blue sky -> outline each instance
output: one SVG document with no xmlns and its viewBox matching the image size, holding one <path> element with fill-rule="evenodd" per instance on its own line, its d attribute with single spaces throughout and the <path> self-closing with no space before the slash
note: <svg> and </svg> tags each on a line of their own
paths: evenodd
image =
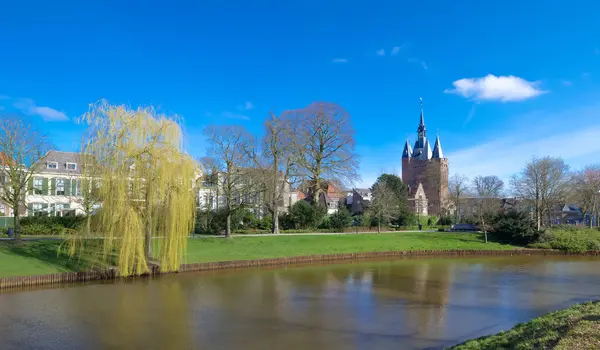
<svg viewBox="0 0 600 350">
<path fill-rule="evenodd" d="M 155 105 L 162 111 L 183 116 L 191 154 L 202 156 L 207 148 L 201 132 L 206 124 L 240 124 L 259 134 L 266 112 L 299 108 L 318 100 L 336 102 L 351 112 L 361 164 L 362 185 L 370 185 L 380 172 L 400 172 L 402 146 L 407 136 L 414 142 L 419 112 L 419 96 L 424 98 L 425 118 L 431 139 L 439 132 L 445 154 L 450 159 L 450 172 L 472 176 L 495 174 L 506 179 L 534 155 L 562 156 L 574 168 L 600 160 L 600 26 L 597 21 L 600 5 L 589 1 L 506 1 L 494 3 L 486 1 L 353 2 L 331 1 L 171 1 L 167 2 L 113 1 L 22 1 L 4 2 L 0 16 L 0 110 L 21 112 L 47 132 L 58 149 L 77 150 L 79 126 L 74 122 L 91 104 L 104 97 L 114 104 Z"/>
</svg>

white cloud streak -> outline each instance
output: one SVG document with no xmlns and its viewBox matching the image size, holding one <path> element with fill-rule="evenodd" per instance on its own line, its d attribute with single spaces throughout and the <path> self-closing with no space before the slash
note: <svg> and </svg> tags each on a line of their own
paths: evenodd
<svg viewBox="0 0 600 350">
<path fill-rule="evenodd" d="M 402 47 L 403 46 L 396 46 L 394 47 L 393 47 L 391 51 L 391 55 L 393 56 L 397 55 L 400 51 Z"/>
<path fill-rule="evenodd" d="M 332 63 L 347 63 L 349 60 L 345 58 L 334 58 L 332 61 Z"/>
<path fill-rule="evenodd" d="M 248 120 L 251 120 L 249 119 L 251 118 L 246 115 L 232 112 L 226 111 L 221 114 L 222 117 L 228 119 Z"/>
<path fill-rule="evenodd" d="M 376 50 L 376 55 L 379 56 L 385 56 L 385 49 L 381 48 L 383 49 L 381 49 L 377 51 Z"/>
<path fill-rule="evenodd" d="M 547 92 L 539 88 L 539 82 L 531 82 L 515 76 L 495 76 L 491 74 L 481 78 L 465 78 L 457 80 L 452 83 L 454 87 L 453 89 L 448 89 L 443 92 L 447 93 L 456 94 L 470 99 L 482 101 L 498 101 L 505 102 L 520 101 L 536 97 Z"/>
<path fill-rule="evenodd" d="M 36 115 L 42 117 L 46 121 L 52 122 L 57 121 L 68 121 L 69 119 L 65 113 L 49 107 L 43 106 L 37 106 L 34 100 L 29 99 L 21 98 L 14 101 L 13 106 L 25 114 L 30 115 Z"/>
</svg>

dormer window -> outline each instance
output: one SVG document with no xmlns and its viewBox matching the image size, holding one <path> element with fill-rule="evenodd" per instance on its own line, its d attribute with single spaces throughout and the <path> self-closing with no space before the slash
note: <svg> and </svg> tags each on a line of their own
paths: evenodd
<svg viewBox="0 0 600 350">
<path fill-rule="evenodd" d="M 57 169 L 58 167 L 58 163 L 56 162 L 48 162 L 47 164 L 47 168 L 50 169 Z"/>
<path fill-rule="evenodd" d="M 72 171 L 78 170 L 77 169 L 77 164 L 75 163 L 68 163 L 70 162 L 66 163 L 66 169 Z"/>
</svg>

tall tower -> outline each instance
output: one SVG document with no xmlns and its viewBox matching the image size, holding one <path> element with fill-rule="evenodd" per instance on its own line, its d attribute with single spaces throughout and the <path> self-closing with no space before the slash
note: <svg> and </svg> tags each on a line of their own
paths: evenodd
<svg viewBox="0 0 600 350">
<path fill-rule="evenodd" d="M 427 138 L 427 129 L 424 121 L 423 102 L 421 98 L 420 105 L 420 118 L 417 130 L 417 138 L 412 149 L 408 140 L 406 140 L 402 156 L 402 181 L 409 186 L 409 195 L 413 196 L 420 183 L 422 186 L 428 201 L 428 212 L 432 215 L 438 215 L 442 214 L 446 199 L 448 195 L 448 159 L 444 158 L 440 139 L 437 135 L 433 151 Z"/>
</svg>

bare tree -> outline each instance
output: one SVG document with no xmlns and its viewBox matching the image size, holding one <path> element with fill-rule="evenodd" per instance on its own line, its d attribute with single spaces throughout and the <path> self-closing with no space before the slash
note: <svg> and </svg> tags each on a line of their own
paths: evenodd
<svg viewBox="0 0 600 350">
<path fill-rule="evenodd" d="M 589 227 L 591 228 L 593 224 L 593 217 L 598 215 L 598 209 L 600 198 L 600 164 L 588 166 L 574 174 L 572 181 L 572 197 L 579 205 L 582 210 L 584 217 L 589 214 Z"/>
<path fill-rule="evenodd" d="M 464 195 L 468 192 L 469 188 L 469 180 L 466 176 L 458 174 L 454 174 L 449 180 L 449 201 L 454 205 L 455 222 L 459 222 L 460 218 L 460 202 Z"/>
<path fill-rule="evenodd" d="M 310 181 L 311 192 L 314 201 L 318 203 L 320 194 L 323 189 L 322 182 L 331 181 L 346 185 L 359 178 L 358 173 L 358 157 L 355 151 L 354 131 L 349 113 L 335 103 L 316 102 L 302 109 L 284 112 L 283 117 L 291 119 L 293 132 L 291 140 L 299 168 Z"/>
<path fill-rule="evenodd" d="M 530 203 L 534 211 L 538 231 L 539 230 L 545 217 L 550 218 L 553 206 L 565 200 L 567 193 L 567 186 L 569 178 L 569 168 L 561 158 L 545 157 L 543 158 L 534 158 L 528 162 L 522 172 L 513 176 L 511 180 L 511 185 L 516 196 Z M 551 219 L 547 222 L 551 225 Z"/>
<path fill-rule="evenodd" d="M 33 126 L 27 123 L 21 118 L 17 116 L 4 116 L 0 118 L 0 200 L 12 208 L 14 220 L 15 238 L 17 242 L 21 239 L 19 222 L 20 216 L 20 208 L 25 205 L 25 198 L 29 185 L 33 178 L 33 174 L 39 164 L 43 162 L 49 148 L 47 142 L 46 137 L 36 131 Z"/>
<path fill-rule="evenodd" d="M 501 204 L 499 200 L 504 187 L 504 182 L 496 176 L 478 176 L 473 179 L 473 190 L 476 198 L 478 209 L 478 214 L 485 237 L 486 244 L 488 240 L 487 235 L 487 228 L 485 220 L 486 216 L 499 210 Z"/>
<path fill-rule="evenodd" d="M 378 219 L 378 232 L 381 232 L 381 225 L 382 221 L 397 218 L 401 202 L 401 201 L 392 187 L 388 183 L 384 178 L 381 182 L 379 181 L 374 184 L 372 190 L 373 196 L 373 200 L 369 210 L 372 214 L 372 215 Z"/>
<path fill-rule="evenodd" d="M 208 149 L 208 153 L 215 162 L 211 165 L 217 170 L 217 186 L 221 192 L 225 203 L 222 209 L 226 211 L 226 228 L 225 233 L 226 237 L 231 237 L 231 217 L 234 212 L 241 209 L 250 202 L 249 197 L 254 194 L 250 187 L 256 184 L 251 183 L 252 179 L 249 173 L 248 168 L 251 162 L 247 155 L 247 150 L 253 148 L 252 142 L 252 138 L 247 131 L 242 126 L 208 126 L 205 130 L 205 134 L 210 144 Z"/>
<path fill-rule="evenodd" d="M 248 155 L 253 161 L 255 167 L 259 170 L 260 178 L 257 180 L 264 185 L 264 205 L 269 212 L 272 218 L 272 223 L 271 232 L 275 234 L 279 234 L 279 208 L 284 205 L 284 195 L 291 192 L 291 185 L 296 177 L 295 169 L 297 156 L 296 158 L 293 151 L 292 135 L 293 131 L 289 118 L 279 117 L 271 112 L 268 119 L 265 122 L 265 134 L 261 143 L 260 147 L 253 147 L 247 151 Z"/>
</svg>

